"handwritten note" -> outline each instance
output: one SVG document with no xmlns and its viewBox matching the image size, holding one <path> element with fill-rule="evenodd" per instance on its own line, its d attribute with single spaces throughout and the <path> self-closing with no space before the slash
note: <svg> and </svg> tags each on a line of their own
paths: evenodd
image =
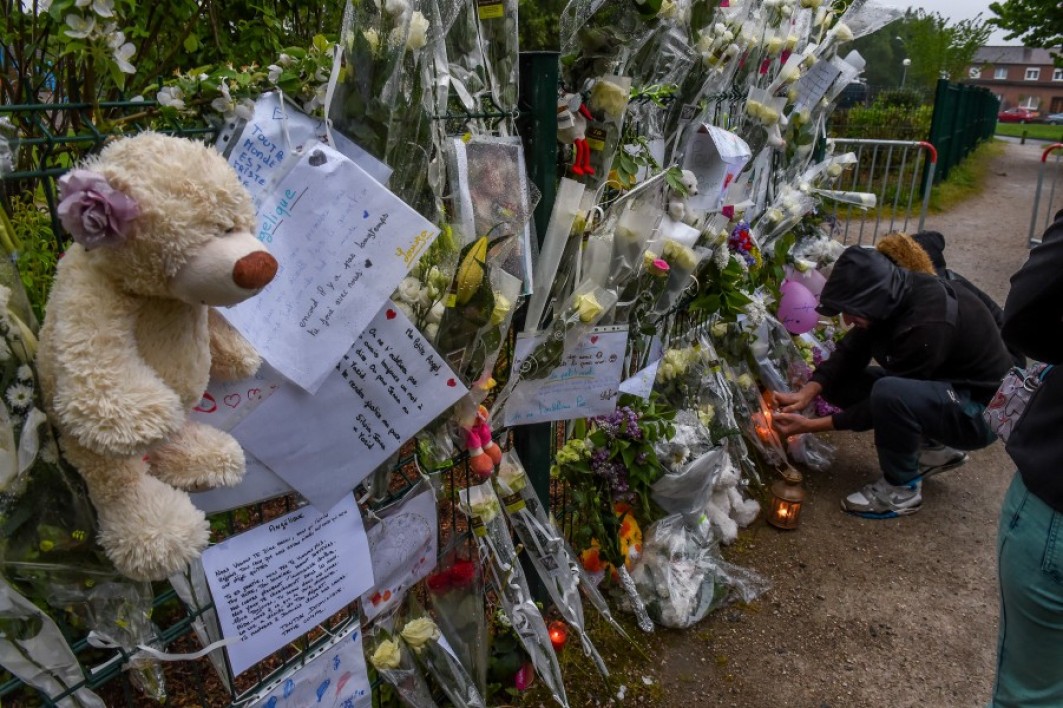
<svg viewBox="0 0 1063 708">
<path fill-rule="evenodd" d="M 238 675 L 340 610 L 373 585 L 368 545 L 360 514 L 352 495 L 348 494 L 339 504 L 324 514 L 305 507 L 208 548 L 201 558 L 224 638 L 239 637 L 242 641 L 226 646 L 233 673 Z"/>
<path fill-rule="evenodd" d="M 254 708 L 302 708 L 319 705 L 342 708 L 371 708 L 372 696 L 363 647 L 361 626 L 356 623 L 342 632 L 333 643 L 320 650 L 305 665 L 294 668 L 277 682 L 275 686 L 250 705 Z"/>
<path fill-rule="evenodd" d="M 227 432 L 285 383 L 285 379 L 267 364 L 263 363 L 258 373 L 250 378 L 234 382 L 211 381 L 199 404 L 194 408 L 189 417 Z M 236 508 L 289 493 L 294 490 L 260 461 L 245 450 L 246 470 L 243 482 L 233 487 L 221 487 L 206 491 L 191 494 L 192 502 L 205 513 L 210 514 Z"/>
<path fill-rule="evenodd" d="M 328 133 L 323 120 L 308 116 L 289 103 L 282 102 L 278 94 L 270 92 L 261 96 L 256 100 L 252 117 L 241 127 L 237 124 L 224 127 L 219 135 L 217 147 L 228 160 L 258 205 L 268 196 L 274 184 L 292 164 L 293 157 L 309 145 L 319 141 L 327 142 Z M 341 134 L 334 132 L 330 134 L 336 149 L 357 164 L 380 183 L 385 184 L 390 177 L 391 169 Z"/>
<path fill-rule="evenodd" d="M 400 603 L 409 588 L 429 573 L 436 566 L 438 537 L 437 510 L 434 489 L 428 488 L 420 492 L 414 490 L 398 504 L 376 513 L 380 521 L 369 528 L 367 532 L 376 585 L 362 597 L 362 608 L 367 619 L 371 620 Z"/>
<path fill-rule="evenodd" d="M 321 144 L 309 148 L 296 166 L 281 181 L 259 212 L 259 239 L 267 243 L 281 265 L 276 279 L 261 294 L 222 313 L 248 339 L 274 368 L 304 389 L 313 393 L 351 345 L 354 335 L 363 331 L 375 313 L 438 234 L 439 230 L 336 151 Z"/>
<path fill-rule="evenodd" d="M 563 362 L 545 379 L 521 382 L 514 389 L 505 405 L 505 425 L 515 425 L 572 419 L 611 413 L 616 407 L 628 333 L 626 327 L 600 327 L 584 337 L 574 351 L 567 352 Z M 517 337 L 514 371 L 519 368 L 519 362 L 528 356 L 536 343 L 535 337 Z"/>
<path fill-rule="evenodd" d="M 329 509 L 422 428 L 468 392 L 456 375 L 399 309 L 389 304 L 380 310 L 314 395 L 289 384 L 283 387 L 232 430 L 242 445 L 291 485 L 319 509 Z"/>
<path fill-rule="evenodd" d="M 798 97 L 795 103 L 795 111 L 800 111 L 814 107 L 823 98 L 834 83 L 841 76 L 842 71 L 829 60 L 820 60 L 815 63 L 810 70 L 799 79 L 796 86 Z"/>
</svg>

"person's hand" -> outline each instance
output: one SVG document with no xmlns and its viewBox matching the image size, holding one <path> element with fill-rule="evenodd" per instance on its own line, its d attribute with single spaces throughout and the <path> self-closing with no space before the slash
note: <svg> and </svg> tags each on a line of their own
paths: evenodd
<svg viewBox="0 0 1063 708">
<path fill-rule="evenodd" d="M 809 406 L 822 390 L 822 386 L 818 382 L 810 381 L 799 390 L 793 393 L 781 392 L 774 392 L 773 396 L 774 402 L 780 408 L 783 413 L 797 413 Z"/>
<path fill-rule="evenodd" d="M 772 420 L 774 427 L 784 439 L 792 436 L 814 431 L 813 420 L 799 414 L 781 413 L 775 413 Z"/>
</svg>

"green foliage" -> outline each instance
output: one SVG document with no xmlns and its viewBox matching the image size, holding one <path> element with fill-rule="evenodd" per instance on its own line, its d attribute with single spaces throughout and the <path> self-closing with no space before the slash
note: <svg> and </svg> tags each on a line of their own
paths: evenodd
<svg viewBox="0 0 1063 708">
<path fill-rule="evenodd" d="M 559 50 L 558 41 L 560 36 L 559 27 L 560 15 L 566 4 L 566 0 L 519 0 L 518 10 L 519 14 L 519 42 L 521 51 L 528 51 Z"/>
<path fill-rule="evenodd" d="M 876 98 L 873 107 L 916 109 L 923 105 L 924 101 L 924 96 L 921 92 L 913 90 L 909 88 L 899 88 L 882 92 Z"/>
<path fill-rule="evenodd" d="M 914 108 L 899 106 L 887 106 L 877 103 L 869 107 L 856 106 L 845 111 L 837 111 L 832 115 L 829 125 L 829 132 L 831 137 L 904 140 L 925 140 L 929 134 L 933 110 L 933 106 L 921 106 Z"/>
<path fill-rule="evenodd" d="M 24 194 L 11 199 L 12 215 L 5 228 L 12 236 L 10 245 L 5 243 L 5 247 L 15 256 L 21 280 L 34 313 L 38 320 L 42 320 L 45 306 L 52 283 L 59 253 L 59 244 L 53 232 L 48 208 L 41 195 Z M 0 218 L 7 222 L 7 216 L 0 209 Z"/>
<path fill-rule="evenodd" d="M 1008 32 L 1006 40 L 1021 39 L 1024 45 L 1030 47 L 1057 48 L 1063 43 L 1063 12 L 1057 0 L 1004 0 L 1004 2 L 994 2 L 989 5 L 989 10 L 996 16 L 989 19 L 989 23 Z M 1057 51 L 1053 56 L 1057 66 L 1063 66 L 1063 55 Z"/>
</svg>

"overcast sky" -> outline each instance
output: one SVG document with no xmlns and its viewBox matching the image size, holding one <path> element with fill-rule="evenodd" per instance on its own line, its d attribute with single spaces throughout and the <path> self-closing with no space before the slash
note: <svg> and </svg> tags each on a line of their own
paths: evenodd
<svg viewBox="0 0 1063 708">
<path fill-rule="evenodd" d="M 936 12 L 945 17 L 955 21 L 972 18 L 981 12 L 983 20 L 994 16 L 988 8 L 989 4 L 994 0 L 923 0 L 919 2 L 912 2 L 912 7 L 921 8 L 928 12 Z M 993 45 L 1021 45 L 1020 40 L 1004 41 L 1004 32 L 996 30 L 987 43 Z"/>
</svg>

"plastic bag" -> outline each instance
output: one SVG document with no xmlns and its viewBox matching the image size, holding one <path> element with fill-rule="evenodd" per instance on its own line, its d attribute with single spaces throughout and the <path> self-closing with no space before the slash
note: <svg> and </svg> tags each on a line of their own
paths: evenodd
<svg viewBox="0 0 1063 708">
<path fill-rule="evenodd" d="M 632 577 L 652 619 L 662 626 L 680 629 L 690 627 L 703 619 L 710 612 L 732 601 L 750 602 L 769 588 L 769 582 L 754 572 L 723 561 L 716 545 L 710 538 L 691 528 L 679 513 L 657 521 L 649 528 L 644 538 L 643 554 L 632 570 Z"/>
</svg>

